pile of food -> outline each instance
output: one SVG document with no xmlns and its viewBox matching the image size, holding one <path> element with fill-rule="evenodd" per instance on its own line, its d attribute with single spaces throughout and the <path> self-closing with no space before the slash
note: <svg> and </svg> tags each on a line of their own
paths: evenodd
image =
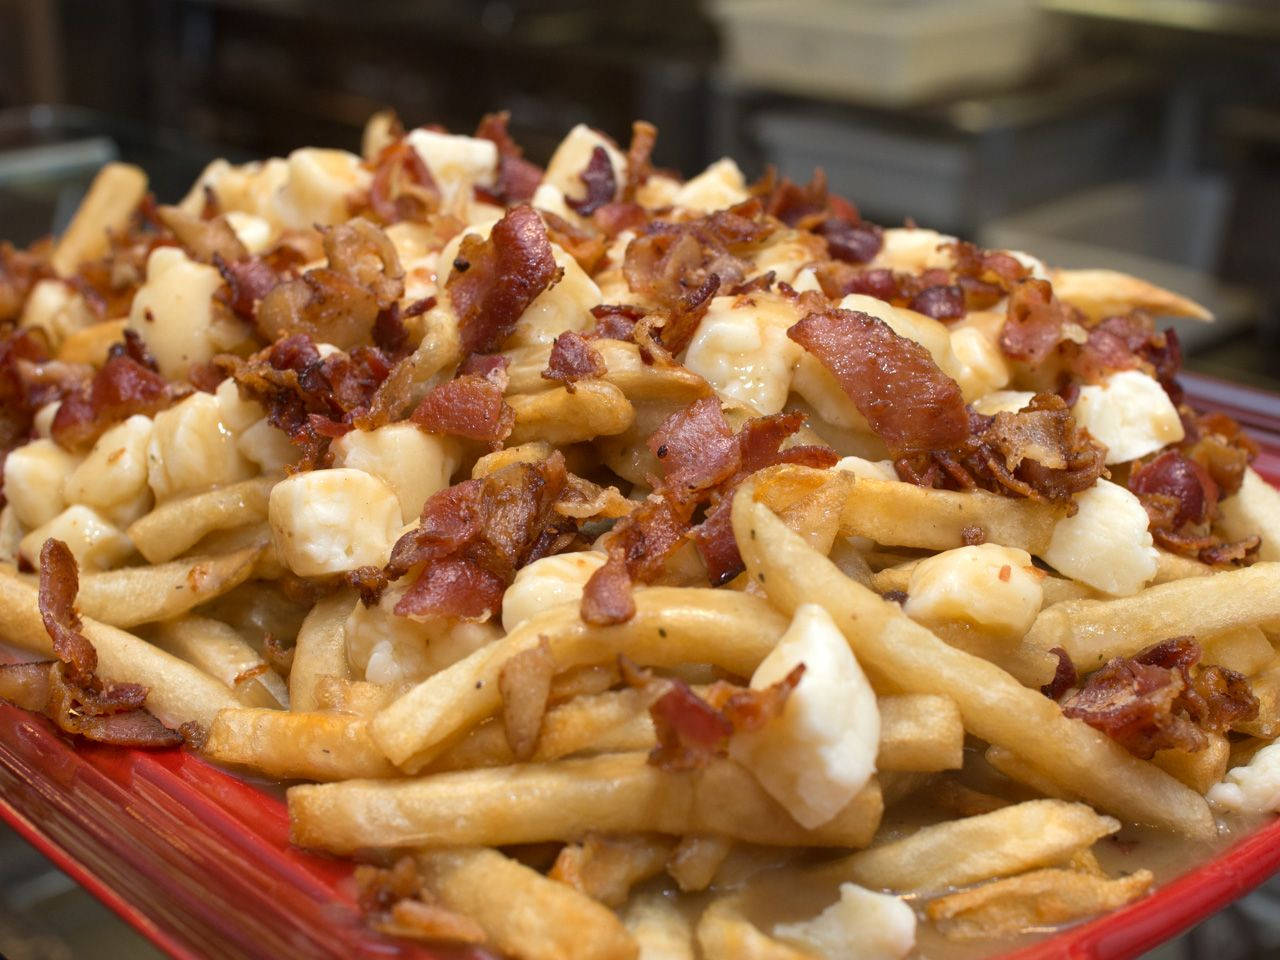
<svg viewBox="0 0 1280 960">
<path fill-rule="evenodd" d="M 0 669 L 0 695 L 82 738 L 134 747 L 186 746 L 216 762 L 286 781 L 296 845 L 355 858 L 369 922 L 394 935 L 484 946 L 510 958 L 887 958 L 1007 949 L 1011 938 L 1124 906 L 1280 806 L 1280 495 L 1250 467 L 1257 448 L 1228 417 L 1191 409 L 1178 386 L 1179 344 L 1152 316 L 1209 317 L 1195 303 L 1118 272 L 1053 270 L 1026 253 L 988 250 L 926 229 L 875 226 L 816 176 L 805 186 L 771 174 L 750 185 L 730 159 L 687 181 L 653 166 L 654 127 L 637 122 L 627 149 L 584 125 L 571 130 L 543 170 L 524 157 L 499 113 L 466 137 L 374 117 L 359 155 L 313 147 L 244 167 L 214 161 L 179 205 L 158 206 L 135 168 L 104 169 L 64 237 L 23 250 L 0 246 L 3 511 L 0 515 L 0 637 L 26 656 Z"/>
</svg>

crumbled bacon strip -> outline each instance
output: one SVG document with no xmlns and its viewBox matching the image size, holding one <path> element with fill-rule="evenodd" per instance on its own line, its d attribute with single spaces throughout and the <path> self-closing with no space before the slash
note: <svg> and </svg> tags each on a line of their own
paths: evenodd
<svg viewBox="0 0 1280 960">
<path fill-rule="evenodd" d="M 1061 647 L 1053 647 L 1049 652 L 1056 656 L 1057 662 L 1054 675 L 1049 683 L 1041 687 L 1041 692 L 1050 699 L 1057 700 L 1077 683 L 1078 675 L 1074 665 L 1067 651 Z"/>
<path fill-rule="evenodd" d="M 626 622 L 634 616 L 636 611 L 632 589 L 632 583 L 624 560 L 620 554 L 610 556 L 604 565 L 592 574 L 584 588 L 580 611 L 581 619 L 586 623 L 599 626 L 606 626 Z"/>
<path fill-rule="evenodd" d="M 614 200 L 618 190 L 614 169 L 607 150 L 602 146 L 595 146 L 587 165 L 578 176 L 587 190 L 582 200 L 566 198 L 566 203 L 580 216 L 589 216 L 601 207 Z"/>
<path fill-rule="evenodd" d="M 587 275 L 593 275 L 603 263 L 607 249 L 606 238 L 598 232 L 582 228 L 570 223 L 558 215 L 550 211 L 540 210 L 539 212 L 546 224 L 548 239 L 569 253 Z"/>
<path fill-rule="evenodd" d="M 1258 445 L 1244 432 L 1236 421 L 1222 413 L 1197 414 L 1184 406 L 1180 411 L 1186 435 L 1180 446 L 1186 455 L 1206 470 L 1223 497 L 1231 496 L 1240 490 L 1246 469 L 1259 453 Z"/>
<path fill-rule="evenodd" d="M 27 251 L 17 250 L 8 241 L 0 243 L 0 325 L 17 321 L 32 287 L 39 281 L 53 276 L 53 271 L 44 258 Z"/>
<path fill-rule="evenodd" d="M 1000 347 L 1008 358 L 1035 366 L 1044 362 L 1055 349 L 1062 338 L 1063 326 L 1071 317 L 1071 309 L 1056 298 L 1049 283 L 1039 279 L 1029 279 L 1018 285 L 1011 293 L 1008 301 L 1006 319 L 999 338 Z"/>
<path fill-rule="evenodd" d="M 388 225 L 404 221 L 424 221 L 440 207 L 441 191 L 430 170 L 416 149 L 403 137 L 384 147 L 372 164 L 373 175 L 368 192 L 368 207 L 381 223 Z"/>
<path fill-rule="evenodd" d="M 499 165 L 495 198 L 504 205 L 527 202 L 533 195 L 543 176 L 542 169 L 524 158 L 522 150 L 508 132 L 509 111 L 484 115 L 474 136 L 495 142 L 499 155 Z"/>
<path fill-rule="evenodd" d="M 42 545 L 40 556 L 39 608 L 45 628 L 51 639 L 55 656 L 68 667 L 70 680 L 87 680 L 97 669 L 97 654 L 92 644 L 81 632 L 83 624 L 75 608 L 75 601 L 79 585 L 77 564 L 70 550 L 64 542 L 50 538 Z"/>
<path fill-rule="evenodd" d="M 229 261 L 216 253 L 211 261 L 219 271 L 226 285 L 226 291 L 219 295 L 237 316 L 246 321 L 254 321 L 259 303 L 284 279 L 263 257 L 250 257 Z"/>
<path fill-rule="evenodd" d="M 652 124 L 638 119 L 632 123 L 632 134 L 626 157 L 626 178 L 621 195 L 622 201 L 634 201 L 638 189 L 646 182 L 653 172 L 651 157 L 657 138 L 657 128 Z"/>
<path fill-rule="evenodd" d="M 1155 377 L 1162 385 L 1175 403 L 1181 401 L 1182 391 L 1175 379 L 1183 363 L 1180 343 L 1174 329 L 1158 332 L 1151 317 L 1140 311 L 1106 318 L 1090 328 L 1085 343 L 1064 342 L 1059 346 L 1065 371 L 1088 383 L 1096 383 L 1115 371 L 1139 369 Z"/>
<path fill-rule="evenodd" d="M 1211 474 L 1198 462 L 1178 450 L 1170 449 L 1135 467 L 1130 474 L 1128 488 L 1138 496 L 1148 514 L 1152 536 L 1159 545 L 1171 551 L 1210 563 L 1246 562 L 1256 558 L 1261 539 L 1256 535 L 1235 543 L 1224 543 L 1211 529 L 1212 522 L 1217 517 L 1221 491 Z"/>
<path fill-rule="evenodd" d="M 547 366 L 541 373 L 542 378 L 564 384 L 567 390 L 574 392 L 574 385 L 578 380 L 602 377 L 608 372 L 603 357 L 582 335 L 572 331 L 565 331 L 557 336 L 553 343 Z"/>
<path fill-rule="evenodd" d="M 556 672 L 556 664 L 547 641 L 543 636 L 538 644 L 514 655 L 503 665 L 498 681 L 502 699 L 502 718 L 507 741 L 516 760 L 525 761 L 532 757 L 536 747 L 547 705 L 551 682 Z"/>
<path fill-rule="evenodd" d="M 89 383 L 64 398 L 53 419 L 50 433 L 54 440 L 67 449 L 80 449 L 88 446 L 111 426 L 135 414 L 152 415 L 168 407 L 186 392 L 172 385 L 160 375 L 135 359 L 125 350 L 113 351 Z"/>
<path fill-rule="evenodd" d="M 834 376 L 873 429 L 896 456 L 955 448 L 969 436 L 969 423 L 962 394 L 956 382 L 943 373 L 924 347 L 895 333 L 885 322 L 860 311 L 834 309 L 810 314 L 788 330 L 788 336 L 816 357 Z"/>
<path fill-rule="evenodd" d="M 411 415 L 411 419 L 425 430 L 432 433 L 458 436 L 497 444 L 511 434 L 515 420 L 514 410 L 503 400 L 503 388 L 485 377 L 469 374 L 438 385 L 430 391 Z"/>
<path fill-rule="evenodd" d="M 631 305 L 600 304 L 592 308 L 591 312 L 597 323 L 591 334 L 591 338 L 602 339 L 631 340 L 636 324 L 646 315 L 645 309 Z"/>
<path fill-rule="evenodd" d="M 462 242 L 453 272 L 445 285 L 458 318 L 462 349 L 465 353 L 494 350 L 515 326 L 517 320 L 533 300 L 559 278 L 560 271 L 556 264 L 542 219 L 530 206 L 519 206 L 510 210 L 493 228 L 486 241 L 473 234 L 467 235 Z"/>
<path fill-rule="evenodd" d="M 663 491 L 678 502 L 686 502 L 734 475 L 740 466 L 741 458 L 738 441 L 726 422 L 717 398 L 703 398 L 668 417 L 648 439 L 647 446 L 661 464 L 664 475 Z"/>
</svg>

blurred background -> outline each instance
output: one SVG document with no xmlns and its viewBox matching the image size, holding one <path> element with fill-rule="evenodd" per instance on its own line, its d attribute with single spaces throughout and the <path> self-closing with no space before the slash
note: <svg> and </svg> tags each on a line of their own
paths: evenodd
<svg viewBox="0 0 1280 960">
<path fill-rule="evenodd" d="M 362 122 L 376 109 L 393 105 L 409 126 L 435 121 L 468 133 L 486 110 L 510 109 L 513 132 L 532 158 L 544 162 L 569 126 L 586 121 L 626 143 L 632 118 L 644 117 L 660 127 L 656 161 L 691 175 L 720 155 L 732 155 L 752 178 L 770 164 L 801 180 L 822 165 L 835 189 L 853 199 L 868 218 L 893 226 L 908 218 L 994 246 L 1028 249 L 1058 267 L 1111 267 L 1143 276 L 1206 304 L 1219 323 L 1181 328 L 1191 369 L 1280 390 L 1280 0 L 650 0 L 640 3 L 611 0 L 361 0 L 0 0 L 0 236 L 24 243 L 65 224 L 97 166 L 116 157 L 144 165 L 161 200 L 176 200 L 213 156 L 245 160 L 314 144 L 357 149 Z M 0 953 L 12 958 L 80 956 L 90 943 L 96 957 L 151 955 L 19 840 L 0 837 Z M 1160 956 L 1258 957 L 1280 941 L 1271 894 L 1245 901 Z"/>
</svg>

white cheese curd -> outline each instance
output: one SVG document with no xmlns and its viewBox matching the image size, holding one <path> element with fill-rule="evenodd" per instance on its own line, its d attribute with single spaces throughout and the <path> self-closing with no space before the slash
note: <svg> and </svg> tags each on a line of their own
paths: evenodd
<svg viewBox="0 0 1280 960">
<path fill-rule="evenodd" d="M 716 161 L 700 174 L 683 184 L 672 196 L 670 202 L 675 207 L 699 214 L 707 214 L 741 203 L 749 198 L 745 178 L 735 162 L 728 157 Z"/>
<path fill-rule="evenodd" d="M 240 212 L 264 218 L 270 223 L 273 233 L 278 231 L 279 225 L 273 222 L 272 214 L 276 196 L 289 179 L 290 169 L 287 160 L 278 157 L 234 166 L 223 159 L 216 159 L 208 165 L 179 205 L 185 212 L 194 216 L 199 216 L 206 202 L 205 187 L 212 188 L 219 206 L 225 213 Z"/>
<path fill-rule="evenodd" d="M 244 457 L 255 465 L 264 473 L 278 473 L 301 460 L 301 451 L 289 439 L 285 433 L 273 426 L 265 418 L 252 423 L 236 440 L 237 449 Z"/>
<path fill-rule="evenodd" d="M 268 504 L 268 518 L 277 552 L 291 570 L 301 576 L 316 576 L 353 570 L 364 565 L 383 565 L 402 526 L 400 504 L 394 492 L 381 480 L 363 471 L 349 468 L 308 471 L 287 477 L 272 488 Z"/>
<path fill-rule="evenodd" d="M 812 268 L 805 266 L 824 256 L 821 246 L 814 243 L 815 238 L 813 234 L 797 231 L 778 231 L 757 253 L 748 275 L 753 277 L 773 272 L 777 282 L 791 284 L 797 291 L 796 281 L 799 274 L 804 273 L 817 284 Z"/>
<path fill-rule="evenodd" d="M 223 409 L 216 395 L 197 392 L 170 408 L 157 414 L 147 448 L 148 482 L 158 501 L 243 480 L 253 475 L 254 468 L 238 449 L 235 433 L 222 418 Z"/>
<path fill-rule="evenodd" d="M 911 572 L 904 611 L 913 619 L 926 624 L 954 622 L 968 623 L 1002 639 L 1015 640 L 1023 636 L 1032 624 L 1043 602 L 1042 573 L 1034 568 L 1029 554 L 1024 550 L 987 543 L 945 551 L 920 561 Z"/>
<path fill-rule="evenodd" d="M 53 538 L 65 542 L 82 570 L 104 570 L 116 566 L 133 552 L 132 544 L 125 533 L 92 508 L 79 504 L 68 507 L 45 524 L 29 532 L 20 542 L 19 551 L 23 558 L 38 569 L 40 552 L 46 539 Z"/>
<path fill-rule="evenodd" d="M 587 581 L 606 561 L 605 553 L 595 551 L 579 551 L 544 557 L 520 569 L 503 596 L 502 607 L 502 626 L 508 632 L 538 612 L 563 603 L 580 601 Z"/>
<path fill-rule="evenodd" d="M 1135 369 L 1111 374 L 1101 383 L 1082 386 L 1072 412 L 1078 425 L 1088 430 L 1092 437 L 1107 447 L 1106 464 L 1115 464 L 1137 459 L 1183 439 L 1185 432 L 1177 410 L 1162 386 L 1150 376 Z"/>
<path fill-rule="evenodd" d="M 69 284 L 60 280 L 46 279 L 38 282 L 33 286 L 26 300 L 20 320 L 20 326 L 26 328 L 39 328 L 45 332 L 52 347 L 56 348 L 67 336 L 98 321 L 97 315 L 92 311 L 82 295 Z"/>
<path fill-rule="evenodd" d="M 474 185 L 489 188 L 496 184 L 499 157 L 496 144 L 490 140 L 438 132 L 419 128 L 407 133 L 406 140 L 429 169 L 442 194 L 442 207 L 447 210 L 455 209 L 459 203 L 469 203 Z"/>
<path fill-rule="evenodd" d="M 1017 413 L 1028 405 L 1035 397 L 1034 392 L 1009 390 L 996 390 L 974 400 L 972 406 L 976 412 L 990 416 L 1002 412 Z"/>
<path fill-rule="evenodd" d="M 861 478 L 890 481 L 898 481 L 898 476 L 891 460 L 873 461 L 855 456 L 847 456 L 838 461 L 833 465 L 833 469 L 850 473 Z"/>
<path fill-rule="evenodd" d="M 264 416 L 264 410 L 257 401 L 243 399 L 233 378 L 229 377 L 220 382 L 214 393 L 218 406 L 218 415 L 223 424 L 234 433 L 241 434 L 250 426 Z"/>
<path fill-rule="evenodd" d="M 1025 252 L 1014 250 L 1007 250 L 1006 252 L 1031 272 L 1031 276 L 1036 279 L 1047 280 L 1051 279 L 1047 266 L 1038 258 Z"/>
<path fill-rule="evenodd" d="M 753 773 L 758 782 L 803 827 L 813 829 L 829 821 L 846 806 L 874 774 L 879 741 L 880 721 L 875 695 L 843 636 L 825 609 L 814 603 L 799 606 L 786 632 L 756 670 L 751 680 L 751 689 L 764 689 L 784 679 L 798 664 L 805 664 L 805 673 L 787 699 L 783 712 L 757 731 L 738 733 L 730 741 L 730 756 Z"/>
<path fill-rule="evenodd" d="M 559 188 L 549 183 L 543 182 L 536 189 L 530 200 L 530 204 L 536 209 L 554 214 L 571 223 L 580 223 L 581 219 L 568 205 L 565 195 Z"/>
<path fill-rule="evenodd" d="M 636 192 L 636 202 L 642 206 L 649 209 L 661 208 L 671 206 L 681 186 L 681 182 L 673 177 L 658 173 L 654 173 L 648 177 L 644 183 L 639 186 Z"/>
<path fill-rule="evenodd" d="M 872 891 L 848 882 L 840 885 L 840 900 L 812 919 L 804 922 L 777 925 L 774 929 L 775 936 L 814 950 L 829 960 L 900 960 L 914 949 L 917 923 L 915 912 L 902 897 Z"/>
<path fill-rule="evenodd" d="M 17 518 L 26 529 L 34 528 L 49 522 L 65 508 L 66 502 L 63 492 L 65 481 L 75 470 L 82 458 L 66 451 L 50 439 L 37 439 L 12 451 L 3 462 L 3 493 Z"/>
<path fill-rule="evenodd" d="M 1257 814 L 1280 811 L 1280 743 L 1273 743 L 1258 750 L 1247 765 L 1235 767 L 1228 771 L 1223 781 L 1211 787 L 1206 796 L 1212 805 L 1222 810 L 1242 813 Z"/>
<path fill-rule="evenodd" d="M 966 400 L 972 401 L 1006 386 L 1010 379 L 1010 370 L 997 344 L 975 326 L 950 330 L 951 348 L 957 362 L 956 379 Z"/>
<path fill-rule="evenodd" d="M 261 254 L 270 247 L 274 238 L 274 229 L 271 223 L 263 217 L 239 210 L 230 210 L 225 215 L 226 221 L 240 242 L 251 255 Z"/>
<path fill-rule="evenodd" d="M 68 503 L 82 503 L 105 511 L 128 502 L 149 498 L 147 448 L 152 435 L 153 423 L 148 416 L 134 415 L 106 431 L 95 443 L 89 455 L 66 479 L 62 490 Z"/>
<path fill-rule="evenodd" d="M 1246 469 L 1241 487 L 1237 493 L 1224 499 L 1221 503 L 1220 528 L 1224 536 L 1230 539 L 1241 539 L 1257 533 L 1261 538 L 1259 559 L 1265 561 L 1280 561 L 1280 491 L 1273 487 L 1251 467 Z"/>
<path fill-rule="evenodd" d="M 60 400 L 46 404 L 38 409 L 34 416 L 32 429 L 37 438 L 47 438 L 51 437 L 52 423 L 61 405 Z"/>
<path fill-rule="evenodd" d="M 304 230 L 317 225 L 332 225 L 346 222 L 350 217 L 350 200 L 371 183 L 372 175 L 363 165 L 360 157 L 342 150 L 308 147 L 293 151 L 287 158 L 287 179 L 275 195 L 271 208 L 275 221 L 284 229 Z"/>
<path fill-rule="evenodd" d="M 402 521 L 407 523 L 419 516 L 427 499 L 449 485 L 450 479 L 459 462 L 459 451 L 456 442 L 450 438 L 427 434 L 410 421 L 385 425 L 372 431 L 352 430 L 335 440 L 330 447 L 335 466 L 355 468 L 380 478 L 392 489 L 400 503 Z"/>
<path fill-rule="evenodd" d="M 183 379 L 192 365 L 209 361 L 218 349 L 218 334 L 214 327 L 212 297 L 224 282 L 216 268 L 191 260 L 177 247 L 159 247 L 147 259 L 147 278 L 134 297 L 127 326 L 140 336 L 156 360 L 162 374 L 171 379 Z"/>
<path fill-rule="evenodd" d="M 542 183 L 556 188 L 567 198 L 580 201 L 586 198 L 586 186 L 580 176 L 591 161 L 596 148 L 602 148 L 608 157 L 614 175 L 615 197 L 626 181 L 627 171 L 625 155 L 604 135 L 583 124 L 577 124 L 562 140 L 548 162 Z"/>
<path fill-rule="evenodd" d="M 1135 495 L 1114 483 L 1100 479 L 1092 487 L 1075 496 L 1078 513 L 1057 522 L 1048 547 L 1041 555 L 1043 559 L 1064 575 L 1114 596 L 1127 596 L 1136 593 L 1155 576 L 1158 558 L 1148 526 L 1147 513 Z"/>
<path fill-rule="evenodd" d="M 881 249 L 868 266 L 872 268 L 891 268 L 902 272 L 919 273 L 927 269 L 952 267 L 954 259 L 949 250 L 940 249 L 943 245 L 956 242 L 957 238 L 928 229 L 903 227 L 884 229 Z"/>
<path fill-rule="evenodd" d="M 822 292 L 821 285 L 818 280 L 814 269 L 810 267 L 805 267 L 798 272 L 792 284 L 793 288 L 799 293 L 810 292 Z"/>
<path fill-rule="evenodd" d="M 792 371 L 804 352 L 802 347 L 787 337 L 786 331 L 800 319 L 793 304 L 778 294 L 758 293 L 745 298 L 729 296 L 714 298 L 688 346 L 684 361 L 686 367 L 707 379 L 722 398 L 741 402 L 761 415 L 772 415 L 783 410 L 790 388 Z"/>
</svg>

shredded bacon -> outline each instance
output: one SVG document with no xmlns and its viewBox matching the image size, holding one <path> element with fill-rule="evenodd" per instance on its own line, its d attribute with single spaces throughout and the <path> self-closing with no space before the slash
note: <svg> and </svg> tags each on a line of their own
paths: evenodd
<svg viewBox="0 0 1280 960">
<path fill-rule="evenodd" d="M 30 252 L 16 249 L 8 242 L 0 242 L 0 324 L 17 322 L 32 287 L 39 281 L 53 276 L 53 271 L 45 259 Z"/>
<path fill-rule="evenodd" d="M 385 146 L 372 163 L 373 175 L 368 192 L 367 207 L 383 225 L 389 225 L 404 221 L 423 222 L 440 207 L 441 191 L 430 170 L 416 149 L 403 137 Z"/>
<path fill-rule="evenodd" d="M 51 427 L 51 436 L 59 445 L 72 450 L 87 447 L 111 426 L 135 414 L 152 415 L 170 406 L 174 401 L 188 392 L 171 384 L 159 374 L 131 355 L 127 344 L 119 350 L 113 348 L 106 361 L 89 382 L 65 396 L 54 417 Z"/>
<path fill-rule="evenodd" d="M 1180 446 L 1187 456 L 1206 470 L 1223 497 L 1231 496 L 1240 490 L 1246 469 L 1259 453 L 1258 446 L 1231 417 L 1221 413 L 1197 414 L 1185 405 L 1180 411 L 1185 431 L 1184 440 Z"/>
<path fill-rule="evenodd" d="M 1206 732 L 1220 733 L 1241 722 L 1255 718 L 1260 707 L 1244 676 L 1220 666 L 1198 668 L 1201 651 L 1191 637 L 1175 637 L 1143 650 L 1133 658 L 1113 658 L 1105 666 L 1088 677 L 1083 687 L 1063 704 L 1064 715 L 1080 719 L 1107 734 L 1135 755 L 1147 760 L 1159 749 L 1177 748 L 1192 751 L 1202 750 L 1207 743 Z"/>
<path fill-rule="evenodd" d="M 1013 288 L 1009 297 L 1005 322 L 999 337 L 1000 348 L 1008 358 L 1035 366 L 1042 364 L 1055 350 L 1062 338 L 1063 326 L 1073 317 L 1071 308 L 1055 298 L 1050 283 L 1035 278 L 1026 280 Z"/>
<path fill-rule="evenodd" d="M 509 111 L 486 114 L 478 125 L 475 137 L 495 142 L 499 155 L 499 168 L 494 197 L 502 206 L 527 202 L 533 195 L 543 176 L 542 168 L 523 158 L 523 151 L 508 133 Z"/>
<path fill-rule="evenodd" d="M 579 227 L 550 211 L 540 210 L 539 212 L 546 224 L 548 239 L 559 246 L 572 256 L 587 275 L 594 275 L 603 263 L 607 249 L 606 238 L 599 233 Z"/>
<path fill-rule="evenodd" d="M 647 445 L 661 463 L 664 473 L 663 491 L 678 503 L 685 503 L 734 475 L 741 464 L 741 455 L 737 439 L 725 420 L 717 398 L 704 398 L 671 415 L 648 439 Z"/>
<path fill-rule="evenodd" d="M 589 216 L 601 207 L 615 199 L 618 191 L 614 170 L 607 150 L 602 146 L 595 146 L 587 165 L 578 176 L 586 188 L 586 196 L 581 200 L 566 198 L 566 203 L 581 216 Z"/>
<path fill-rule="evenodd" d="M 646 311 L 642 308 L 631 305 L 600 304 L 592 308 L 591 312 L 598 322 L 590 335 L 593 339 L 613 339 L 625 341 L 631 340 L 636 324 L 646 315 Z"/>
<path fill-rule="evenodd" d="M 604 626 L 626 622 L 636 614 L 631 581 L 624 558 L 619 553 L 610 556 L 604 565 L 592 575 L 585 586 L 580 609 L 582 621 L 593 625 Z"/>
<path fill-rule="evenodd" d="M 411 419 L 425 430 L 431 433 L 453 435 L 497 444 L 511 434 L 515 420 L 514 410 L 503 400 L 503 386 L 483 376 L 472 374 L 466 374 L 432 388 L 411 415 Z"/>
<path fill-rule="evenodd" d="M 628 148 L 626 165 L 627 173 L 621 196 L 623 201 L 634 201 L 637 191 L 649 178 L 653 173 L 651 157 L 657 138 L 657 127 L 646 121 L 638 120 L 633 122 L 631 140 Z"/>
<path fill-rule="evenodd" d="M 465 237 L 446 286 L 458 318 L 462 349 L 466 352 L 494 350 L 511 331 L 522 313 L 537 296 L 559 279 L 560 271 L 556 264 L 542 219 L 530 206 L 517 206 L 509 211 L 493 228 L 489 238 L 484 241 L 472 233 Z"/>
<path fill-rule="evenodd" d="M 1182 365 L 1182 352 L 1176 332 L 1172 328 L 1158 333 L 1151 316 L 1136 310 L 1126 315 L 1107 317 L 1089 329 L 1086 342 L 1079 344 L 1069 341 L 1061 344 L 1065 369 L 1085 382 L 1094 383 L 1114 372 L 1139 368 L 1155 377 L 1162 385 L 1175 403 L 1180 402 L 1183 394 L 1175 379 Z"/>
<path fill-rule="evenodd" d="M 1078 682 L 1078 674 L 1072 661 L 1066 650 L 1061 647 L 1053 647 L 1049 652 L 1055 655 L 1058 660 L 1053 678 L 1049 683 L 1041 687 L 1041 692 L 1050 699 L 1057 700 Z"/>
<path fill-rule="evenodd" d="M 218 295 L 236 315 L 245 321 L 254 321 L 260 303 L 278 285 L 286 279 L 295 279 L 291 271 L 283 276 L 276 271 L 264 257 L 249 257 L 228 261 L 215 252 L 211 261 L 219 271 L 226 285 L 226 289 Z"/>
<path fill-rule="evenodd" d="M 962 394 L 956 382 L 944 374 L 923 346 L 895 333 L 885 322 L 860 311 L 834 309 L 811 313 L 788 330 L 788 336 L 816 357 L 834 376 L 873 429 L 896 456 L 955 448 L 969 436 L 969 423 Z"/>
<path fill-rule="evenodd" d="M 1216 517 L 1222 490 L 1205 467 L 1179 450 L 1165 450 L 1149 460 L 1137 465 L 1130 474 L 1128 488 L 1138 496 L 1148 514 L 1152 536 L 1159 545 L 1174 552 L 1210 563 L 1248 562 L 1255 559 L 1261 539 L 1256 535 L 1234 543 L 1225 543 L 1210 528 Z"/>
<path fill-rule="evenodd" d="M 557 336 L 553 343 L 547 366 L 540 375 L 547 380 L 563 383 L 568 391 L 574 392 L 574 383 L 579 380 L 603 377 L 608 372 L 603 357 L 582 335 L 572 331 L 565 331 Z"/>
</svg>

